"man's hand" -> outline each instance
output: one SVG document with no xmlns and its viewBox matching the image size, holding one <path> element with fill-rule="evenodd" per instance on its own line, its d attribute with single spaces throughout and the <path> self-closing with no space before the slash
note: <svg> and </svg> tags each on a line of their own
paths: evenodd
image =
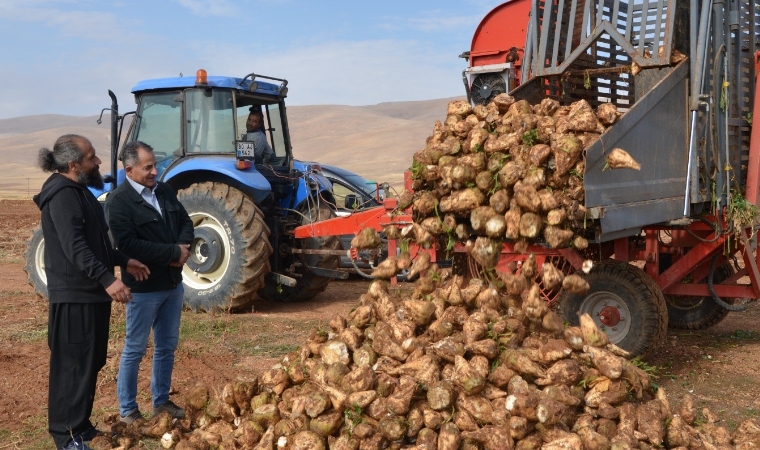
<svg viewBox="0 0 760 450">
<path fill-rule="evenodd" d="M 149 275 L 150 275 L 150 271 L 148 267 L 139 261 L 135 259 L 129 259 L 127 264 L 126 271 L 131 275 L 138 281 L 143 281 L 147 280 Z"/>
<path fill-rule="evenodd" d="M 177 261 L 170 263 L 169 266 L 176 267 L 182 267 L 190 257 L 189 244 L 178 244 L 181 252 L 180 259 Z"/>
<path fill-rule="evenodd" d="M 129 302 L 132 298 L 131 290 L 120 280 L 116 279 L 106 290 L 109 296 L 115 301 L 121 303 L 125 303 Z"/>
</svg>

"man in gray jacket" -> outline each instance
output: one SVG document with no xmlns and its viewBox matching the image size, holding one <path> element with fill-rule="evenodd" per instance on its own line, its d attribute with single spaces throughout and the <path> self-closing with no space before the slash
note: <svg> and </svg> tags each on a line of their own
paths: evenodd
<svg viewBox="0 0 760 450">
<path fill-rule="evenodd" d="M 258 107 L 254 106 L 249 109 L 250 113 L 246 122 L 246 127 L 247 133 L 243 135 L 245 140 L 254 143 L 254 147 L 255 163 L 268 163 L 274 155 L 274 153 L 269 143 L 263 130 L 263 125 L 264 121 L 263 114 Z"/>
</svg>

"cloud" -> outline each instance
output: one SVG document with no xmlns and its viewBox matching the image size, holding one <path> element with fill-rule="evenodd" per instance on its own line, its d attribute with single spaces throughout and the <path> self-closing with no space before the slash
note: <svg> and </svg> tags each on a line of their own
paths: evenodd
<svg viewBox="0 0 760 450">
<path fill-rule="evenodd" d="M 450 31 L 473 30 L 482 19 L 481 15 L 455 16 L 447 16 L 438 12 L 429 12 L 423 17 L 414 17 L 406 19 L 406 23 L 409 28 L 415 29 L 426 32 L 436 32 L 450 30 Z"/>
<path fill-rule="evenodd" d="M 210 15 L 224 17 L 236 17 L 240 16 L 241 12 L 237 4 L 227 0 L 176 0 L 180 5 L 188 9 L 194 14 L 200 16 L 205 16 Z"/>
<path fill-rule="evenodd" d="M 0 87 L 0 118 L 49 113 L 75 115 L 91 115 L 110 105 L 106 90 L 113 90 L 118 96 L 122 111 L 132 110 L 134 106 L 130 90 L 139 80 L 193 74 L 201 67 L 213 75 L 241 76 L 253 72 L 289 79 L 289 105 L 326 104 L 368 105 L 387 101 L 424 100 L 464 95 L 460 74 L 466 64 L 456 57 L 464 49 L 474 26 L 464 25 L 468 17 L 428 13 L 404 20 L 431 31 L 411 40 L 406 33 L 392 33 L 392 39 L 333 40 L 322 42 L 313 37 L 293 35 L 289 41 L 252 43 L 243 41 L 231 42 L 206 36 L 195 41 L 192 36 L 151 35 L 161 30 L 145 29 L 139 17 L 116 15 L 121 11 L 89 11 L 95 0 L 46 1 L 40 0 L 15 1 L 0 0 L 0 22 L 21 23 L 21 27 L 43 36 L 37 50 L 28 50 L 38 55 L 34 58 L 24 58 L 25 48 L 19 47 L 0 67 L 0 76 L 5 87 Z M 190 11 L 230 15 L 237 7 L 229 0 L 174 0 Z M 433 33 L 453 26 L 451 32 Z M 288 0 L 266 0 L 279 3 Z"/>
<path fill-rule="evenodd" d="M 0 118 L 46 113 L 77 115 L 91 115 L 110 105 L 106 90 L 112 90 L 118 95 L 121 112 L 134 109 L 130 88 L 143 79 L 177 76 L 181 71 L 187 76 L 204 67 L 211 75 L 243 76 L 251 72 L 287 79 L 289 83 L 288 103 L 292 105 L 329 104 L 367 105 L 390 101 L 425 100 L 465 95 L 460 75 L 466 63 L 455 57 L 459 48 L 443 49 L 432 44 L 413 40 L 366 40 L 357 42 L 337 41 L 297 45 L 291 48 L 251 48 L 250 44 L 237 43 L 233 45 L 211 42 L 190 44 L 167 41 L 159 45 L 120 47 L 118 52 L 93 53 L 85 63 L 62 60 L 0 66 L 0 78 L 14 89 L 3 89 L 0 105 Z M 29 74 L 52 74 L 46 80 Z"/>
<path fill-rule="evenodd" d="M 16 2 L 4 0 L 0 0 L 0 18 L 16 21 L 32 23 L 40 23 L 47 27 L 59 30 L 64 37 L 78 37 L 90 40 L 100 40 L 119 41 L 130 37 L 127 31 L 129 27 L 124 20 L 111 13 L 95 11 L 71 10 L 65 10 L 49 6 L 52 2 L 40 1 Z M 67 4 L 71 2 L 58 2 Z"/>
<path fill-rule="evenodd" d="M 0 87 L 0 118 L 49 113 L 83 116 L 99 114 L 101 108 L 109 107 L 108 90 L 112 90 L 118 95 L 121 112 L 135 109 L 130 91 L 137 81 L 147 78 L 170 76 L 177 76 L 184 62 L 177 59 L 170 45 L 164 45 L 165 40 L 154 47 L 140 46 L 119 47 L 115 50 L 106 46 L 102 48 L 88 47 L 62 57 L 50 58 L 37 58 L 33 61 L 10 62 L 0 65 L 0 79 L 4 80 L 4 85 Z"/>
<path fill-rule="evenodd" d="M 426 43 L 410 40 L 366 40 L 362 41 L 334 41 L 266 52 L 261 49 L 230 49 L 228 53 L 220 54 L 218 45 L 209 45 L 204 48 L 196 48 L 195 52 L 210 64 L 207 68 L 209 73 L 242 76 L 251 71 L 289 80 L 289 100 L 291 104 L 332 104 L 365 105 L 398 100 L 423 100 L 462 95 L 461 71 L 465 64 L 456 58 L 456 51 L 442 53 L 441 49 Z M 240 55 L 254 55 L 245 59 L 250 62 L 243 66 Z"/>
<path fill-rule="evenodd" d="M 375 26 L 380 29 L 391 31 L 420 31 L 426 33 L 434 33 L 444 36 L 467 34 L 471 34 L 490 8 L 485 7 L 477 2 L 470 1 L 471 6 L 465 9 L 469 14 L 463 15 L 460 7 L 456 13 L 443 9 L 422 9 L 411 14 L 397 15 L 389 15 L 382 18 Z"/>
</svg>

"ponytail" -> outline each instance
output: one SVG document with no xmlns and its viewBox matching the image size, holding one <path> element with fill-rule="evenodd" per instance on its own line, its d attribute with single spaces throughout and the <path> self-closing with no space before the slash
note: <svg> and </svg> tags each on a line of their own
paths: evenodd
<svg viewBox="0 0 760 450">
<path fill-rule="evenodd" d="M 38 156 L 38 165 L 44 172 L 54 172 L 67 173 L 69 169 L 69 162 L 81 163 L 83 159 L 82 142 L 90 142 L 81 135 L 67 134 L 58 138 L 54 146 L 52 151 L 47 148 L 40 149 Z"/>
</svg>

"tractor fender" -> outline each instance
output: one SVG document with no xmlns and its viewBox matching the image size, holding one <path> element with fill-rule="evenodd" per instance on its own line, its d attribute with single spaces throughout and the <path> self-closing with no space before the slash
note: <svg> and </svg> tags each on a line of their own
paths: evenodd
<svg viewBox="0 0 760 450">
<path fill-rule="evenodd" d="M 238 186 L 253 198 L 254 203 L 259 204 L 269 195 L 272 189 L 266 178 L 253 167 L 246 169 L 236 169 L 235 164 L 235 159 L 225 157 L 209 156 L 194 158 L 188 158 L 176 164 L 164 173 L 161 181 L 168 183 L 178 190 L 188 186 L 193 183 L 198 183 L 206 181 L 216 181 Z"/>
</svg>

